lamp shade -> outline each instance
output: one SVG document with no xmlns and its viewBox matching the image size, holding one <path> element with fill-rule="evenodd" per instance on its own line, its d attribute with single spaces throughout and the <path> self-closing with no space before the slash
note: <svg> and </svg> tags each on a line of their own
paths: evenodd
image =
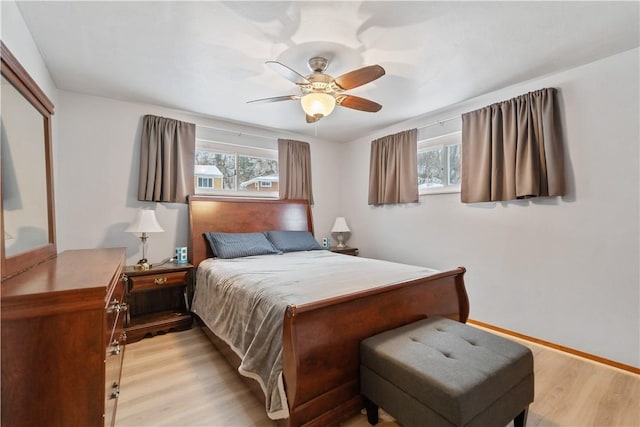
<svg viewBox="0 0 640 427">
<path fill-rule="evenodd" d="M 307 115 L 314 117 L 318 115 L 322 117 L 329 115 L 334 110 L 336 102 L 335 98 L 329 94 L 312 92 L 302 97 L 301 102 L 302 108 Z"/>
<path fill-rule="evenodd" d="M 337 217 L 335 221 L 334 225 L 331 231 L 334 232 L 350 232 L 350 230 L 348 226 L 344 217 Z"/>
<path fill-rule="evenodd" d="M 159 224 L 156 218 L 154 210 L 150 210 L 140 209 L 137 213 L 133 221 L 125 231 L 133 233 L 141 233 L 164 232 L 164 231 Z"/>
</svg>

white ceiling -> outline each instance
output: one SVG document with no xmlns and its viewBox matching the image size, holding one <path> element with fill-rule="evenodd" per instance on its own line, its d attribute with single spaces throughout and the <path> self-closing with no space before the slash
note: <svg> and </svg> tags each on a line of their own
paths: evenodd
<svg viewBox="0 0 640 427">
<path fill-rule="evenodd" d="M 238 2 L 234 1 L 174 2 L 47 2 L 17 2 L 55 83 L 59 89 L 136 102 L 149 103 L 220 118 L 311 135 L 316 131 L 314 124 L 307 124 L 298 101 L 247 105 L 248 100 L 300 93 L 295 85 L 264 65 L 265 60 L 278 60 L 306 76 L 308 57 L 322 55 L 331 59 L 326 73 L 335 76 L 370 64 L 379 64 L 386 69 L 386 76 L 347 93 L 371 99 L 383 105 L 379 113 L 368 113 L 337 107 L 333 114 L 318 122 L 318 137 L 343 143 L 381 128 L 517 83 L 589 62 L 639 46 L 639 2 L 396 2 L 360 1 L 332 2 Z"/>
</svg>

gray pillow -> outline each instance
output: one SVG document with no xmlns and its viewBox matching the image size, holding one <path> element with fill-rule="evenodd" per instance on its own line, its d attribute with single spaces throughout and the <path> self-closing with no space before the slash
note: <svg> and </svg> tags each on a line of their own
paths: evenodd
<svg viewBox="0 0 640 427">
<path fill-rule="evenodd" d="M 204 235 L 215 257 L 227 259 L 257 255 L 278 254 L 282 253 L 278 249 L 274 247 L 263 232 L 247 233 L 233 233 L 211 232 L 204 233 Z"/>
<path fill-rule="evenodd" d="M 323 249 L 310 232 L 306 231 L 285 231 L 280 230 L 276 231 L 267 231 L 266 234 L 269 240 L 273 243 L 274 247 L 284 252 L 304 251 L 313 250 L 319 250 Z"/>
</svg>

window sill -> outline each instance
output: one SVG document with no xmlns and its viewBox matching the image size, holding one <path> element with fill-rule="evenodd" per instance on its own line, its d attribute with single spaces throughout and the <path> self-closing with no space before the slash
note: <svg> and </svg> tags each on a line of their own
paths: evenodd
<svg viewBox="0 0 640 427">
<path fill-rule="evenodd" d="M 438 194 L 447 194 L 460 193 L 461 191 L 460 187 L 458 186 L 447 186 L 449 187 L 433 188 L 426 190 L 419 190 L 419 194 L 420 196 L 424 196 Z"/>
</svg>

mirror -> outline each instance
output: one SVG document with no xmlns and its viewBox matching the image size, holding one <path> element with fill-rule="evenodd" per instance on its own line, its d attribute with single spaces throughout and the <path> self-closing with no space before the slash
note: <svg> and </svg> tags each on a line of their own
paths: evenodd
<svg viewBox="0 0 640 427">
<path fill-rule="evenodd" d="M 2 241 L 0 247 L 2 262 L 2 281 L 27 269 L 55 255 L 56 251 L 53 200 L 50 117 L 54 106 L 2 42 L 1 47 L 1 98 L 0 121 L 2 197 Z"/>
<path fill-rule="evenodd" d="M 43 116 L 2 76 L 0 120 L 1 118 L 2 186 L 3 216 L 4 222 L 4 250 L 7 257 L 48 244 L 48 221 L 45 165 Z"/>
</svg>

